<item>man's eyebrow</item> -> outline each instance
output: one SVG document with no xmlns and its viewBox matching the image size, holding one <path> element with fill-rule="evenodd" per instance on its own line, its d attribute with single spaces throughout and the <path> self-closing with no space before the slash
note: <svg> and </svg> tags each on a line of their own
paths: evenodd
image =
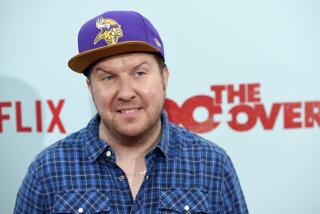
<svg viewBox="0 0 320 214">
<path fill-rule="evenodd" d="M 106 68 L 104 68 L 100 66 L 97 66 L 95 69 L 95 71 L 101 71 L 106 73 L 111 72 Z"/>
<path fill-rule="evenodd" d="M 144 65 L 148 65 L 150 64 L 146 61 L 143 61 L 138 64 L 132 67 L 135 69 L 136 69 Z"/>
</svg>

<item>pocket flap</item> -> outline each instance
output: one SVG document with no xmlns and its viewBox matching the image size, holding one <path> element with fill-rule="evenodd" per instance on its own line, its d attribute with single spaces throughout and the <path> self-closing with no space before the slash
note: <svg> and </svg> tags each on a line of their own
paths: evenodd
<svg viewBox="0 0 320 214">
<path fill-rule="evenodd" d="M 59 193 L 55 195 L 53 211 L 55 213 L 76 213 L 80 212 L 85 213 L 90 213 L 101 212 L 110 210 L 110 203 L 108 198 L 106 192 L 98 190 L 92 189 L 94 190 L 72 190 Z"/>
<path fill-rule="evenodd" d="M 207 195 L 205 191 L 200 189 L 183 189 L 173 188 L 171 189 L 162 191 L 161 193 L 160 200 L 160 209 L 162 209 L 173 210 L 181 213 L 186 212 L 199 212 L 208 213 L 209 208 L 208 205 Z"/>
</svg>

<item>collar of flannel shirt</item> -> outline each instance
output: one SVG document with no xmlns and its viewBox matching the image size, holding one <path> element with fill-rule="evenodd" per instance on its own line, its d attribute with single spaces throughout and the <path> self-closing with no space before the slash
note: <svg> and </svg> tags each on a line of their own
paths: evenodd
<svg viewBox="0 0 320 214">
<path fill-rule="evenodd" d="M 107 142 L 99 138 L 99 129 L 100 117 L 97 113 L 91 120 L 88 124 L 85 131 L 86 142 L 85 145 L 86 149 L 85 149 L 89 160 L 94 161 L 106 151 L 106 150 L 111 149 Z M 162 125 L 161 136 L 160 141 L 155 148 L 155 149 L 159 149 L 164 156 L 168 158 L 169 152 L 169 123 L 167 115 L 165 111 L 164 110 L 161 114 L 161 121 Z"/>
</svg>

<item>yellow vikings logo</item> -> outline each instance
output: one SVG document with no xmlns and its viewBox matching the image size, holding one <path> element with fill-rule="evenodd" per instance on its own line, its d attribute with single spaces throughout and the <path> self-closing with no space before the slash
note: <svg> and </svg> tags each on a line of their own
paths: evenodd
<svg viewBox="0 0 320 214">
<path fill-rule="evenodd" d="M 103 39 L 106 41 L 107 45 L 112 45 L 118 42 L 118 38 L 123 36 L 123 33 L 121 29 L 121 25 L 118 24 L 115 20 L 111 19 L 106 19 L 102 17 L 99 17 L 96 21 L 96 27 L 101 30 L 97 36 L 96 37 L 94 43 L 95 44 L 101 40 Z"/>
</svg>

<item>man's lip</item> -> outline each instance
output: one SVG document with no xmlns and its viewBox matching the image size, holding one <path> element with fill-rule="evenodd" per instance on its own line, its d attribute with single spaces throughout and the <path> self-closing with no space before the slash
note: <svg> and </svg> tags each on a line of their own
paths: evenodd
<svg viewBox="0 0 320 214">
<path fill-rule="evenodd" d="M 128 111 L 140 110 L 143 108 L 139 107 L 131 107 L 129 108 L 122 108 L 117 110 L 117 112 L 122 113 Z"/>
</svg>

